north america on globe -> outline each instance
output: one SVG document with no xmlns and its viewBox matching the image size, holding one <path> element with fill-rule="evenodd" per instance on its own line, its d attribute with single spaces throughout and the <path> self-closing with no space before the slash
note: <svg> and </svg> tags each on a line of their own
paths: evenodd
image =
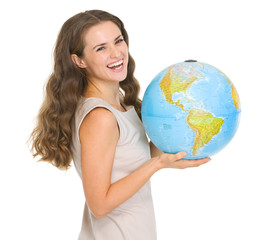
<svg viewBox="0 0 269 240">
<path fill-rule="evenodd" d="M 208 64 L 193 61 L 175 64 L 165 69 L 155 77 L 148 87 L 145 93 L 142 104 L 142 118 L 145 129 L 149 137 L 156 146 L 165 152 L 174 153 L 181 151 L 186 151 L 188 159 L 194 159 L 211 156 L 226 146 L 230 141 L 234 135 L 237 129 L 241 110 L 239 97 L 236 89 L 229 78 L 224 73 L 212 66 Z"/>
</svg>

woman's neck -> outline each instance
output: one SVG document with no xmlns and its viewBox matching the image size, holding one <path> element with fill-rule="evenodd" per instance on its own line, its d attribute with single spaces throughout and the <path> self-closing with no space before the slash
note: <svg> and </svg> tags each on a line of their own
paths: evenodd
<svg viewBox="0 0 269 240">
<path fill-rule="evenodd" d="M 115 108 L 121 111 L 126 111 L 125 107 L 122 104 L 119 87 L 119 84 L 117 84 L 113 83 L 115 84 L 98 85 L 98 86 L 91 84 L 88 86 L 84 92 L 83 96 L 87 98 L 94 97 L 103 99 L 105 101 Z"/>
</svg>

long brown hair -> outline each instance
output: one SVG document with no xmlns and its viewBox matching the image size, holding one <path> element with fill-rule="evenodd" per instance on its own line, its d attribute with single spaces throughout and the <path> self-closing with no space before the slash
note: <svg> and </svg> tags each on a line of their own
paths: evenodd
<svg viewBox="0 0 269 240">
<path fill-rule="evenodd" d="M 67 20 L 63 25 L 58 36 L 54 52 L 54 70 L 48 80 L 46 87 L 46 92 L 44 100 L 39 112 L 37 120 L 37 125 L 31 135 L 33 156 L 41 156 L 40 160 L 49 162 L 60 169 L 68 169 L 72 160 L 71 144 L 72 138 L 71 124 L 75 113 L 78 101 L 90 81 L 87 77 L 86 71 L 76 66 L 71 59 L 71 54 L 75 54 L 80 57 L 83 56 L 84 44 L 84 34 L 87 29 L 103 21 L 111 21 L 118 26 L 128 47 L 129 45 L 129 39 L 123 23 L 119 18 L 107 12 L 99 10 L 93 10 L 80 13 Z M 134 78 L 135 62 L 129 53 L 128 71 L 126 79 L 120 83 L 120 87 L 123 91 L 125 105 L 133 105 L 139 116 L 141 117 L 141 101 L 138 97 L 140 87 L 138 81 Z"/>
</svg>

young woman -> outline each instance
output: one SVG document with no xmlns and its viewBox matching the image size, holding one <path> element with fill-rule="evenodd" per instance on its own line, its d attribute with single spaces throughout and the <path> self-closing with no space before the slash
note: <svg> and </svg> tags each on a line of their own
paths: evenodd
<svg viewBox="0 0 269 240">
<path fill-rule="evenodd" d="M 38 123 L 32 134 L 34 156 L 40 155 L 42 160 L 47 161 L 61 169 L 67 169 L 73 159 L 77 171 L 82 180 L 86 200 L 83 219 L 82 228 L 78 239 L 114 240 L 129 239 L 127 240 L 156 239 L 155 220 L 149 179 L 154 173 L 163 168 L 176 168 L 180 169 L 198 166 L 209 161 L 209 159 L 193 160 L 180 160 L 186 155 L 183 151 L 176 154 L 165 154 L 161 152 L 152 144 L 148 142 L 140 118 L 141 101 L 138 97 L 139 91 L 139 84 L 133 75 L 135 64 L 128 50 L 128 35 L 121 20 L 115 16 L 101 10 L 93 10 L 77 14 L 64 23 L 58 37 L 54 53 L 54 71 L 50 77 L 46 87 L 46 95 L 38 117 Z"/>
</svg>

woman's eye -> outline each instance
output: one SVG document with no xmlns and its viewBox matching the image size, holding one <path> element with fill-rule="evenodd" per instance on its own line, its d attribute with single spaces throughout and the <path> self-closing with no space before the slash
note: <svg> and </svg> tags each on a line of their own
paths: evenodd
<svg viewBox="0 0 269 240">
<path fill-rule="evenodd" d="M 121 38 L 117 40 L 116 43 L 117 44 L 122 42 L 123 41 L 125 40 L 122 38 Z"/>
<path fill-rule="evenodd" d="M 96 51 L 100 51 L 104 50 L 104 47 L 99 47 L 99 49 L 98 47 Z"/>
</svg>

